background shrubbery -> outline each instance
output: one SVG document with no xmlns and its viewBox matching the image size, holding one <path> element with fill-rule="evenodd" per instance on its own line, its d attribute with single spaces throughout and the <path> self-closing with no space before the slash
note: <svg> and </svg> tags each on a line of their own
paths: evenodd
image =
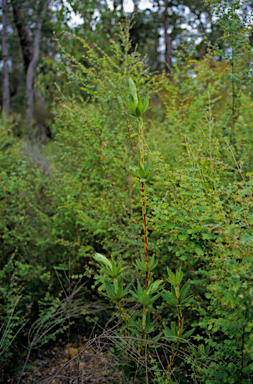
<svg viewBox="0 0 253 384">
<path fill-rule="evenodd" d="M 146 185 L 149 246 L 149 254 L 158 261 L 153 278 L 166 281 L 168 267 L 174 272 L 181 267 L 184 274 L 184 283 L 190 278 L 192 301 L 183 312 L 184 329 L 195 329 L 189 343 L 180 344 L 174 362 L 171 380 L 180 383 L 251 383 L 253 376 L 253 289 L 252 284 L 253 226 L 252 117 L 252 49 L 249 43 L 251 32 L 242 5 L 237 2 L 210 2 L 210 4 L 221 37 L 217 44 L 209 45 L 203 58 L 197 60 L 190 45 L 177 49 L 171 75 L 151 72 L 145 59 L 131 47 L 129 23 L 117 27 L 117 35 L 105 44 L 69 34 L 64 39 L 72 45 L 59 41 L 62 54 L 60 68 L 62 86 L 51 105 L 55 118 L 49 127 L 55 138 L 40 146 L 17 134 L 21 128 L 16 116 L 8 119 L 2 114 L 0 125 L 0 211 L 0 317 L 1 321 L 0 350 L 1 374 L 5 383 L 12 376 L 17 366 L 22 370 L 27 362 L 24 357 L 35 347 L 58 337 L 59 332 L 75 334 L 78 330 L 87 336 L 95 321 L 102 329 L 114 312 L 110 298 L 103 296 L 103 287 L 98 289 L 99 265 L 94 259 L 95 252 L 128 266 L 124 273 L 124 287 L 138 279 L 145 281 L 133 265 L 143 253 L 142 203 L 139 180 L 129 172 L 129 164 L 139 162 L 139 138 L 135 119 L 129 112 L 126 101 L 129 96 L 128 79 L 133 78 L 141 97 L 150 94 L 150 108 L 144 117 L 145 157 L 151 163 L 152 174 Z M 160 297 L 149 311 L 157 321 L 152 338 L 177 319 L 177 311 Z M 157 357 L 150 352 L 148 366 L 151 382 L 168 383 Z M 133 380 L 135 366 L 130 362 L 119 367 L 125 375 L 123 382 Z M 128 295 L 120 305 L 130 311 L 134 304 Z M 146 382 L 146 373 L 139 370 L 136 381 Z M 74 45 L 81 47 L 82 55 L 73 55 Z M 163 363 L 166 368 L 166 353 L 158 348 Z M 118 362 L 120 354 L 116 345 L 113 355 Z M 16 351 L 20 345 L 25 346 L 20 354 Z"/>
</svg>

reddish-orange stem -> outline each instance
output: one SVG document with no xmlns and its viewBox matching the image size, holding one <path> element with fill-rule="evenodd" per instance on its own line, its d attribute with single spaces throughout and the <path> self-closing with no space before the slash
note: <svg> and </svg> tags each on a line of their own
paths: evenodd
<svg viewBox="0 0 253 384">
<path fill-rule="evenodd" d="M 146 212 L 146 208 L 145 191 L 144 182 L 141 182 L 142 196 L 142 201 L 143 209 L 142 207 L 143 213 L 143 217 L 144 235 L 144 244 L 145 260 L 146 268 L 148 265 L 148 238 L 147 225 Z M 146 271 L 146 289 L 148 286 L 149 280 L 148 271 Z"/>
<path fill-rule="evenodd" d="M 145 262 L 146 268 L 147 270 L 148 263 L 149 262 L 148 257 L 148 241 L 147 222 L 146 211 L 146 207 L 145 188 L 143 180 L 141 183 L 142 203 L 143 222 L 144 234 L 144 244 Z M 140 163 L 142 168 L 144 169 L 144 158 L 143 137 L 143 126 L 141 118 L 139 118 L 139 136 L 140 156 Z M 149 275 L 148 271 L 146 271 L 146 288 L 148 287 L 149 281 Z"/>
<path fill-rule="evenodd" d="M 183 322 L 182 313 L 180 308 L 179 306 L 177 307 L 178 313 L 179 325 L 178 334 L 178 338 L 180 338 L 182 333 L 182 328 Z M 166 382 L 168 382 L 169 376 L 171 369 L 171 367 L 173 363 L 175 356 L 175 347 L 172 352 L 171 358 L 170 359 L 170 363 L 167 369 L 167 378 Z"/>
</svg>

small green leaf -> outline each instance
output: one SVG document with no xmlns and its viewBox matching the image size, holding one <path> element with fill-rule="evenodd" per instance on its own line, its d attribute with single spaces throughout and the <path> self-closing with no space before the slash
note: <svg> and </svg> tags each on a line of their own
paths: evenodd
<svg viewBox="0 0 253 384">
<path fill-rule="evenodd" d="M 202 248 L 198 245 L 195 247 L 195 251 L 198 256 L 203 256 L 204 254 L 204 252 Z"/>
<path fill-rule="evenodd" d="M 188 239 L 188 235 L 187 234 L 181 235 L 183 234 L 179 235 L 178 234 L 178 239 L 182 241 L 186 241 Z"/>
</svg>

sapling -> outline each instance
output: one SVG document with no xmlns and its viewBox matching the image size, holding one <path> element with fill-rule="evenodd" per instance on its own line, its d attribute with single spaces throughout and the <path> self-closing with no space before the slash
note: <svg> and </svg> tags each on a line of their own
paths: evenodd
<svg viewBox="0 0 253 384">
<path fill-rule="evenodd" d="M 150 163 L 145 164 L 144 157 L 144 143 L 143 123 L 142 116 L 146 113 L 148 106 L 149 98 L 148 94 L 142 104 L 142 102 L 135 85 L 132 79 L 129 79 L 129 85 L 131 96 L 131 100 L 127 99 L 127 103 L 132 115 L 139 119 L 139 138 L 140 160 L 138 167 L 132 164 L 129 170 L 133 176 L 138 177 L 141 183 L 142 205 L 144 236 L 144 243 L 145 259 L 137 262 L 137 267 L 146 273 L 146 290 L 148 290 L 149 285 L 150 273 L 156 266 L 158 262 L 155 262 L 154 255 L 149 261 L 148 252 L 148 242 L 147 219 L 147 214 L 145 190 L 145 184 L 148 180 L 150 176 Z M 189 281 L 185 283 L 180 291 L 180 285 L 183 278 L 183 274 L 181 269 L 174 275 L 171 270 L 167 267 L 168 279 L 171 285 L 171 292 L 165 291 L 161 293 L 162 296 L 169 304 L 177 307 L 178 315 L 178 328 L 173 322 L 171 330 L 165 326 L 164 333 L 166 338 L 172 338 L 174 341 L 176 336 L 178 343 L 181 338 L 186 339 L 191 336 L 195 329 L 193 329 L 183 334 L 183 317 L 181 307 L 190 303 L 192 297 L 187 297 L 190 285 Z M 170 375 L 171 369 L 175 356 L 175 347 L 172 352 L 167 370 L 166 383 Z M 143 316 L 143 323 L 145 326 L 145 319 L 149 309 L 144 309 Z M 140 290 L 140 285 L 138 285 L 138 289 Z M 161 295 L 158 292 L 158 297 Z"/>
<path fill-rule="evenodd" d="M 125 336 L 128 342 L 130 335 L 140 342 L 138 352 L 140 357 L 143 351 L 147 365 L 149 356 L 148 347 L 148 342 L 155 344 L 162 334 L 151 336 L 152 332 L 157 331 L 157 319 L 151 320 L 150 312 L 154 304 L 161 296 L 169 304 L 177 307 L 178 315 L 178 327 L 173 322 L 170 330 L 166 325 L 164 331 L 165 339 L 179 344 L 180 338 L 186 339 L 192 335 L 194 329 L 184 333 L 183 324 L 182 306 L 190 304 L 191 299 L 188 295 L 190 285 L 189 281 L 180 289 L 183 276 L 181 269 L 174 275 L 168 267 L 168 280 L 171 285 L 171 292 L 164 290 L 164 284 L 163 280 L 152 281 L 152 273 L 157 265 L 154 254 L 150 258 L 148 248 L 147 205 L 145 191 L 145 185 L 150 177 L 150 162 L 145 162 L 144 140 L 143 121 L 142 116 L 147 112 L 149 103 L 149 95 L 146 96 L 143 103 L 138 93 L 136 86 L 132 79 L 129 79 L 130 98 L 126 99 L 128 108 L 133 116 L 138 119 L 138 128 L 139 134 L 138 141 L 140 158 L 137 166 L 130 162 L 129 171 L 140 183 L 140 188 L 142 207 L 142 215 L 144 235 L 144 253 L 136 261 L 135 266 L 137 271 L 144 275 L 145 281 L 144 288 L 142 285 L 140 279 L 138 279 L 136 288 L 130 289 L 132 282 L 124 289 L 124 274 L 126 267 L 123 266 L 120 259 L 117 263 L 112 256 L 110 260 L 101 254 L 95 254 L 94 259 L 100 263 L 101 269 L 97 280 L 101 283 L 100 290 L 109 298 L 114 301 L 122 319 L 125 324 Z M 142 307 L 142 316 L 137 318 L 138 314 L 130 315 L 122 306 L 122 300 L 130 293 L 137 305 Z M 175 347 L 172 352 L 165 376 L 165 381 L 167 384 L 171 374 L 171 369 L 175 356 Z"/>
<path fill-rule="evenodd" d="M 138 287 L 135 294 L 132 290 L 131 292 L 134 298 L 143 306 L 142 327 L 141 331 L 143 337 L 152 330 L 155 325 L 156 321 L 153 322 L 151 328 L 148 324 L 150 331 L 146 331 L 147 315 L 150 307 L 160 296 L 160 291 L 163 286 L 161 281 L 151 282 L 151 272 L 156 267 L 157 263 L 153 257 L 149 259 L 148 250 L 148 241 L 147 218 L 147 208 L 145 190 L 145 184 L 150 177 L 150 162 L 145 163 L 144 141 L 143 122 L 142 116 L 147 112 L 149 103 L 149 95 L 147 94 L 143 102 L 142 101 L 140 96 L 137 91 L 134 81 L 130 78 L 129 81 L 130 99 L 126 99 L 128 107 L 132 115 L 138 119 L 139 141 L 140 159 L 137 167 L 132 162 L 128 171 L 135 177 L 138 178 L 141 184 L 142 208 L 142 212 L 144 235 L 144 251 L 145 257 L 141 256 L 141 259 L 136 261 L 136 265 L 139 270 L 145 273 L 146 283 L 146 289 L 142 289 L 138 280 Z M 155 297 L 151 295 L 155 293 Z"/>
<path fill-rule="evenodd" d="M 144 232 L 144 244 L 145 260 L 144 258 L 145 266 L 142 261 L 138 265 L 139 269 L 145 271 L 146 277 L 146 289 L 149 284 L 149 276 L 150 268 L 148 254 L 148 241 L 147 218 L 146 203 L 145 188 L 145 184 L 150 176 L 150 164 L 148 163 L 145 164 L 144 155 L 144 145 L 143 122 L 142 117 L 147 111 L 149 103 L 149 97 L 148 93 L 142 104 L 141 98 L 138 93 L 135 85 L 132 79 L 129 79 L 129 86 L 131 95 L 131 99 L 126 99 L 127 103 L 132 115 L 137 118 L 138 118 L 139 122 L 138 126 L 139 130 L 139 139 L 140 159 L 138 167 L 133 164 L 131 164 L 129 171 L 133 176 L 139 178 L 141 183 L 142 205 L 143 224 Z M 154 262 L 152 270 L 156 265 Z"/>
</svg>

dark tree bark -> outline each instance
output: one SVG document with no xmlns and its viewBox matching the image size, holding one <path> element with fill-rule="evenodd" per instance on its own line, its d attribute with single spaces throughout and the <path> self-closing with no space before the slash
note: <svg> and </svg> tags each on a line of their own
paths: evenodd
<svg viewBox="0 0 253 384">
<path fill-rule="evenodd" d="M 3 68 L 3 110 L 5 113 L 7 117 L 9 117 L 10 105 L 10 99 L 9 84 L 8 63 L 8 56 L 7 35 L 7 0 L 2 0 L 2 25 L 3 23 L 2 30 L 2 46 Z"/>
<path fill-rule="evenodd" d="M 34 39 L 33 48 L 33 54 L 32 59 L 29 63 L 27 70 L 26 82 L 26 86 L 27 108 L 27 116 L 26 114 L 28 124 L 30 124 L 32 120 L 33 116 L 33 91 L 34 73 L 34 69 L 37 64 L 39 56 L 39 45 L 40 35 L 42 24 L 44 18 L 50 2 L 52 0 L 46 0 L 46 1 L 37 21 L 37 25 Z"/>
<path fill-rule="evenodd" d="M 30 62 L 31 62 L 33 55 L 33 43 L 29 28 L 27 24 L 25 16 L 26 12 L 25 8 L 22 6 L 22 2 L 19 1 L 21 0 L 12 0 L 13 12 L 14 21 L 18 32 L 21 47 L 25 66 L 25 71 L 27 71 Z"/>
<path fill-rule="evenodd" d="M 20 1 L 21 0 L 12 0 L 13 12 L 14 20 L 18 33 L 21 47 L 22 51 L 26 74 L 26 88 L 27 110 L 26 116 L 29 128 L 33 117 L 33 93 L 34 73 L 34 69 L 37 64 L 39 56 L 39 45 L 42 23 L 51 0 L 46 0 L 43 7 L 38 19 L 35 33 L 34 40 L 32 38 L 29 27 L 26 20 L 26 10 Z"/>
<path fill-rule="evenodd" d="M 120 5 L 120 11 L 123 12 L 124 0 L 113 0 L 113 12 L 116 12 L 117 7 Z"/>
<path fill-rule="evenodd" d="M 168 20 L 169 15 L 168 14 L 168 0 L 164 0 L 164 28 L 165 46 L 165 71 L 168 76 L 171 72 L 171 59 L 172 53 L 171 40 L 168 34 L 168 29 L 169 25 Z"/>
<path fill-rule="evenodd" d="M 157 68 L 156 68 L 159 73 L 160 71 L 160 54 L 159 50 L 160 40 L 159 41 L 160 37 L 159 28 L 157 30 L 157 38 L 155 44 L 155 52 L 156 64 Z M 160 14 L 161 7 L 160 0 L 156 0 L 156 2 L 158 9 L 158 14 Z"/>
</svg>

